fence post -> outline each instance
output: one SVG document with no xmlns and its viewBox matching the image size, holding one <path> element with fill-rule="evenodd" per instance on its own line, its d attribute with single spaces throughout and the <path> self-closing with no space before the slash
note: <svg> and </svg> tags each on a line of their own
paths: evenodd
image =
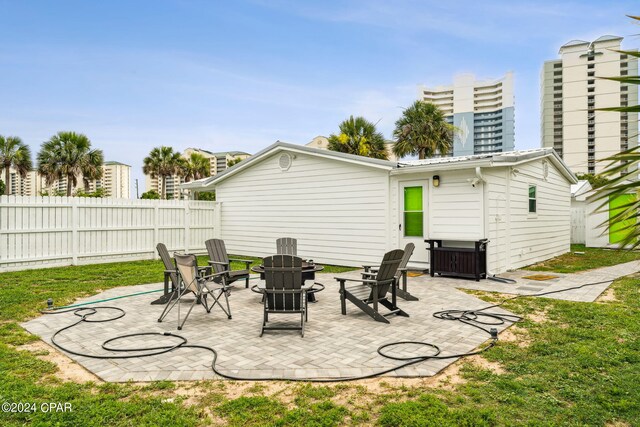
<svg viewBox="0 0 640 427">
<path fill-rule="evenodd" d="M 78 209 L 78 201 L 75 197 L 71 199 L 71 203 L 72 207 L 71 212 L 72 236 L 72 265 L 78 265 L 78 248 L 79 244 L 78 237 L 78 225 L 79 220 Z"/>
<path fill-rule="evenodd" d="M 153 245 L 157 245 L 159 242 L 159 201 L 155 200 L 153 201 L 154 207 L 154 212 L 153 225 L 154 223 Z M 158 259 L 157 251 L 153 247 L 152 251 L 152 255 L 154 260 Z"/>
<path fill-rule="evenodd" d="M 214 202 L 214 233 L 213 231 L 214 238 L 218 238 L 218 239 L 222 238 L 221 221 L 221 216 L 222 202 Z"/>
<path fill-rule="evenodd" d="M 6 236 L 8 240 L 8 212 L 9 196 L 4 196 L 0 196 L 0 268 L 3 263 L 7 261 L 7 250 L 8 242 L 5 242 L 5 238 L 3 236 L 3 230 L 7 230 Z"/>
<path fill-rule="evenodd" d="M 189 253 L 190 230 L 190 207 L 189 205 L 190 201 L 186 200 L 184 202 L 184 247 L 185 253 Z"/>
</svg>

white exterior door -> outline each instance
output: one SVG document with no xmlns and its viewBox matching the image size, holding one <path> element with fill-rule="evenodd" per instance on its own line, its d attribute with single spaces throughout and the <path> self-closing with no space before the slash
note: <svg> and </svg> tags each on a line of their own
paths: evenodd
<svg viewBox="0 0 640 427">
<path fill-rule="evenodd" d="M 421 264 L 428 263 L 428 254 L 424 240 L 427 235 L 427 187 L 428 181 L 405 181 L 399 183 L 399 214 L 400 224 L 398 225 L 399 229 L 399 246 L 402 250 L 407 243 L 414 243 L 416 247 L 410 261 L 410 265 L 417 263 Z"/>
</svg>

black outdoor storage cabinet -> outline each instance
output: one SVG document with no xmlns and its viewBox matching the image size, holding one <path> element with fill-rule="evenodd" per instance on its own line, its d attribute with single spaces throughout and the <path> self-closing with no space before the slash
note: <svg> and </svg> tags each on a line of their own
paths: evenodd
<svg viewBox="0 0 640 427">
<path fill-rule="evenodd" d="M 487 276 L 486 261 L 486 249 L 489 239 L 484 239 L 474 242 L 474 248 L 446 247 L 442 247 L 442 240 L 437 240 L 429 239 L 424 241 L 430 246 L 426 249 L 430 251 L 430 275 L 433 277 L 436 273 L 440 275 L 473 278 L 477 281 Z"/>
</svg>

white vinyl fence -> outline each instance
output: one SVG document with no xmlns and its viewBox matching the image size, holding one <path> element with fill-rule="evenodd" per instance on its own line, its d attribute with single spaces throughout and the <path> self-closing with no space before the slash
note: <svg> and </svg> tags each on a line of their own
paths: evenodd
<svg viewBox="0 0 640 427">
<path fill-rule="evenodd" d="M 587 207 L 587 203 L 583 201 L 578 201 L 572 200 L 571 205 L 571 244 L 585 244 L 586 240 L 586 225 Z"/>
<path fill-rule="evenodd" d="M 0 271 L 20 270 L 34 268 L 157 258 L 156 243 L 163 242 L 171 252 L 176 250 L 197 253 L 205 252 L 205 240 L 219 236 L 220 212 L 219 203 L 187 200 L 145 200 L 57 197 L 0 196 Z"/>
</svg>

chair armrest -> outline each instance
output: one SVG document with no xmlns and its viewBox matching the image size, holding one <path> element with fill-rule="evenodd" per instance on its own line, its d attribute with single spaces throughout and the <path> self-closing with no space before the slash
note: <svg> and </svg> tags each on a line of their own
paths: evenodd
<svg viewBox="0 0 640 427">
<path fill-rule="evenodd" d="M 303 287 L 299 288 L 301 289 L 269 289 L 265 288 L 261 290 L 267 294 L 302 294 L 302 293 L 307 291 L 308 290 Z"/>
<path fill-rule="evenodd" d="M 252 260 L 238 259 L 233 258 L 229 258 L 229 261 L 239 262 L 248 263 L 250 264 L 254 261 Z"/>
<path fill-rule="evenodd" d="M 337 281 L 342 282 L 347 281 L 363 283 L 370 284 L 376 284 L 377 282 L 376 280 L 364 279 L 356 279 L 344 278 L 334 277 Z"/>
<path fill-rule="evenodd" d="M 198 277 L 198 279 L 202 280 L 206 280 L 212 278 L 224 275 L 229 273 L 229 269 L 218 273 L 214 273 L 209 275 Z"/>
<path fill-rule="evenodd" d="M 208 263 L 211 265 L 220 265 L 225 266 L 231 264 L 226 262 L 221 262 L 209 260 Z"/>
<path fill-rule="evenodd" d="M 176 273 L 179 271 L 176 269 L 172 269 L 174 270 L 164 270 L 164 274 L 167 274 Z"/>
</svg>

